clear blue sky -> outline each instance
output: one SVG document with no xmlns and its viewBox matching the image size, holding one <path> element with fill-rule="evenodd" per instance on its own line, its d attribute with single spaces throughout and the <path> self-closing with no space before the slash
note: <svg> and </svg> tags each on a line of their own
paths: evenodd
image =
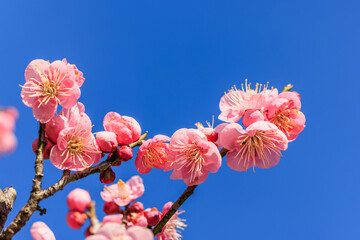
<svg viewBox="0 0 360 240">
<path fill-rule="evenodd" d="M 12 105 L 18 108 L 21 114 L 17 124 L 18 147 L 15 153 L 0 160 L 0 187 L 14 186 L 19 194 L 9 221 L 27 200 L 32 185 L 34 156 L 30 143 L 36 138 L 38 125 L 29 109 L 21 103 L 19 84 L 24 83 L 24 70 L 32 59 L 40 58 L 52 61 L 66 57 L 68 61 L 77 65 L 86 78 L 80 100 L 85 104 L 87 113 L 95 124 L 94 131 L 102 131 L 102 119 L 107 112 L 114 111 L 134 117 L 151 136 L 161 133 L 171 136 L 173 132 L 182 127 L 193 128 L 195 122 L 208 120 L 219 114 L 218 103 L 224 91 L 248 78 L 250 82 L 267 82 L 279 88 L 290 82 L 301 95 L 307 126 L 296 141 L 291 143 L 279 165 L 271 169 L 242 173 L 231 170 L 225 163 L 218 173 L 210 176 L 183 207 L 187 211 L 183 215 L 189 225 L 183 233 L 185 239 L 245 239 L 249 240 L 268 239 L 360 239 L 360 206 L 358 134 L 357 123 L 359 118 L 360 58 L 360 1 L 309 0 L 297 1 L 282 0 L 216 1 L 209 0 L 159 1 L 121 1 L 117 0 L 95 1 L 14 0 L 0 2 L 0 60 L 1 84 L 0 105 Z M 29 230 L 33 221 L 42 220 L 50 226 L 58 239 L 82 239 L 84 228 L 79 231 L 70 229 L 65 222 L 66 209 L 65 196 L 75 187 L 86 188 L 98 203 L 98 212 L 101 217 L 102 201 L 99 194 L 103 187 L 96 175 L 70 185 L 40 205 L 48 209 L 46 216 L 40 217 L 38 212 L 14 239 L 30 239 Z M 183 182 L 170 180 L 168 173 L 157 170 L 143 176 L 146 187 L 145 194 L 140 199 L 146 207 L 161 207 L 169 200 L 175 201 L 186 187 Z M 61 172 L 46 161 L 45 168 L 44 186 L 48 186 L 60 178 Z M 115 169 L 118 178 L 128 179 L 137 172 L 132 160 Z"/>
</svg>

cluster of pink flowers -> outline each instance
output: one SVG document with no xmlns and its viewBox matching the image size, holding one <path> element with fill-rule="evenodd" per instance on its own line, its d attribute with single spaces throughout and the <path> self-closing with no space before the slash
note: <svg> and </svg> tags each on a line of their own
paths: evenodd
<svg viewBox="0 0 360 240">
<path fill-rule="evenodd" d="M 16 147 L 17 143 L 17 139 L 14 133 L 15 127 L 15 122 L 18 117 L 18 112 L 15 108 L 11 107 L 7 107 L 9 108 L 0 108 L 0 156 L 5 153 L 11 153 Z"/>
<path fill-rule="evenodd" d="M 230 123 L 222 129 L 220 136 L 220 140 L 223 147 L 229 151 L 227 154 L 227 165 L 237 171 L 245 171 L 251 167 L 268 168 L 275 166 L 279 163 L 282 151 L 286 150 L 289 142 L 295 140 L 300 132 L 305 128 L 305 116 L 300 110 L 301 107 L 300 96 L 297 92 L 285 92 L 278 94 L 278 89 L 267 89 L 267 86 L 256 84 L 256 89 L 251 89 L 247 81 L 245 85 L 241 90 L 234 88 L 224 95 L 220 102 L 220 108 L 221 112 L 219 119 Z M 242 118 L 242 123 L 247 128 L 245 129 L 237 123 Z"/>
<path fill-rule="evenodd" d="M 149 208 L 145 209 L 143 203 L 136 200 L 143 195 L 145 189 L 141 177 L 137 176 L 133 176 L 126 183 L 120 179 L 117 184 L 106 186 L 100 194 L 105 202 L 103 210 L 106 215 L 102 220 L 101 225 L 95 232 L 90 232 L 89 229 L 94 229 L 91 224 L 86 232 L 87 240 L 105 239 L 110 240 L 115 239 L 121 235 L 124 239 L 143 240 L 155 238 L 150 229 L 156 225 L 171 207 L 173 203 L 169 202 L 164 205 L 162 212 L 155 208 Z M 66 218 L 69 226 L 74 229 L 78 229 L 83 226 L 88 216 L 87 211 L 89 211 L 91 200 L 89 193 L 82 189 L 77 188 L 69 193 L 67 199 L 67 204 L 70 210 Z M 187 227 L 183 220 L 178 216 L 184 211 L 177 211 L 174 215 L 163 228 L 161 233 L 157 234 L 158 240 L 181 240 L 180 231 Z"/>
</svg>

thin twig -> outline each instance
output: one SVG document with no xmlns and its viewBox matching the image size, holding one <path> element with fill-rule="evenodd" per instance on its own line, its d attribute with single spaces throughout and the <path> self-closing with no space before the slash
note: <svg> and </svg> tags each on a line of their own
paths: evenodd
<svg viewBox="0 0 360 240">
<path fill-rule="evenodd" d="M 168 211 L 162 218 L 156 226 L 152 229 L 154 236 L 155 236 L 162 231 L 163 228 L 171 218 L 186 200 L 193 194 L 195 190 L 198 185 L 194 185 L 188 187 L 177 200 L 171 207 Z M 222 150 L 221 148 L 220 154 L 222 158 L 225 156 L 228 151 L 227 149 L 223 148 Z"/>
</svg>

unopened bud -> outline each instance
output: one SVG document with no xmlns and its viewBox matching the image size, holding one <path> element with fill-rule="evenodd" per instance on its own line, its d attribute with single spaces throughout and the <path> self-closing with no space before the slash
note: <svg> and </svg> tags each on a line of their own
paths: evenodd
<svg viewBox="0 0 360 240">
<path fill-rule="evenodd" d="M 117 148 L 117 151 L 119 158 L 123 160 L 123 161 L 127 161 L 131 159 L 133 157 L 133 153 L 132 148 L 128 147 L 130 146 L 123 145 L 125 146 L 121 146 L 118 150 Z"/>
<path fill-rule="evenodd" d="M 77 229 L 81 228 L 84 224 L 87 217 L 86 213 L 79 212 L 75 211 L 70 211 L 66 216 L 66 221 L 70 228 Z"/>
<path fill-rule="evenodd" d="M 116 203 L 112 202 L 105 202 L 103 207 L 103 211 L 108 215 L 119 213 L 122 213 L 122 209 L 120 209 L 118 205 Z"/>
<path fill-rule="evenodd" d="M 146 211 L 144 212 L 144 216 L 145 216 L 148 222 L 148 225 L 153 226 L 157 224 L 160 220 L 161 218 L 161 214 L 156 208 L 154 209 L 149 210 L 151 211 Z"/>
<path fill-rule="evenodd" d="M 128 211 L 138 213 L 143 211 L 144 209 L 144 207 L 142 203 L 140 202 L 136 202 L 134 203 L 129 207 Z"/>
<path fill-rule="evenodd" d="M 114 172 L 111 168 L 112 167 L 110 167 L 105 170 L 101 172 L 100 171 L 100 176 L 99 178 L 101 183 L 108 184 L 109 184 L 113 183 L 116 177 L 115 173 Z"/>
</svg>

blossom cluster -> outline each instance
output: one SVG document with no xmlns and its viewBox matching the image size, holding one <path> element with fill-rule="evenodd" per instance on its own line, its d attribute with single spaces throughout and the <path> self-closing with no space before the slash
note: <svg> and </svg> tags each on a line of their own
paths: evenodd
<svg viewBox="0 0 360 240">
<path fill-rule="evenodd" d="M 12 107 L 8 107 L 6 108 L 0 108 L 0 156 L 5 153 L 11 153 L 16 147 L 17 143 L 17 139 L 14 133 L 15 127 L 15 122 L 18 117 L 18 113 L 16 109 Z"/>
<path fill-rule="evenodd" d="M 103 210 L 106 215 L 99 224 L 101 226 L 94 226 L 90 220 L 90 225 L 85 233 L 86 240 L 111 240 L 115 239 L 148 240 L 152 240 L 154 236 L 150 229 L 158 223 L 171 207 L 173 203 L 169 202 L 165 204 L 161 212 L 156 208 L 149 208 L 145 209 L 143 203 L 135 200 L 143 195 L 144 191 L 144 186 L 142 180 L 139 176 L 134 176 L 125 183 L 121 180 L 116 184 L 105 186 L 104 191 L 100 193 L 105 202 Z M 89 193 L 85 190 L 77 188 L 69 193 L 67 197 L 67 203 L 69 211 L 66 217 L 67 224 L 74 229 L 79 229 L 85 224 L 86 220 L 95 216 L 91 216 L 91 198 Z M 181 231 L 186 227 L 185 220 L 178 216 L 184 211 L 177 211 L 163 228 L 161 232 L 157 235 L 157 239 L 162 240 L 181 240 Z M 34 240 L 54 240 L 55 236 L 45 223 L 39 222 L 35 222 L 31 229 L 31 234 Z"/>
</svg>

